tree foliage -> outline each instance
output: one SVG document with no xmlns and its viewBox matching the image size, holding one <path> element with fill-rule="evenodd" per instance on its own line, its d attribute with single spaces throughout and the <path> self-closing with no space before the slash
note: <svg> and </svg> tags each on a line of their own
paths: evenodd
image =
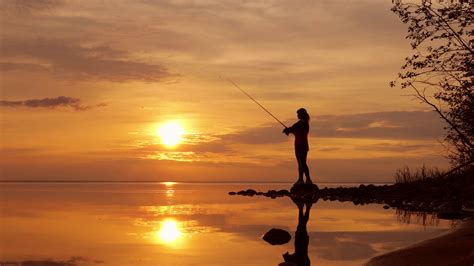
<svg viewBox="0 0 474 266">
<path fill-rule="evenodd" d="M 391 86 L 399 85 L 403 88 L 411 88 L 414 92 L 413 96 L 434 109 L 446 123 L 446 136 L 445 140 L 449 148 L 449 157 L 454 166 L 468 165 L 474 163 L 474 103 L 473 80 L 474 76 L 473 61 L 474 44 L 473 11 L 474 4 L 470 1 L 451 1 L 447 3 L 439 2 L 434 4 L 430 1 L 410 2 L 395 1 L 392 9 L 408 27 L 408 38 L 414 53 L 406 58 L 396 81 L 391 81 Z"/>
</svg>

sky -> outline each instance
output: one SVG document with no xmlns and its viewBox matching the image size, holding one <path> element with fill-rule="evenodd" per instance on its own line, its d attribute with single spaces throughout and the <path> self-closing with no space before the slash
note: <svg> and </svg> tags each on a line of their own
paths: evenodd
<svg viewBox="0 0 474 266">
<path fill-rule="evenodd" d="M 122 0 L 83 1 L 75 0 L 0 0 L 1 25 L 0 94 L 0 180 L 117 180 L 140 181 L 293 181 L 298 177 L 292 138 L 281 133 L 283 127 L 224 79 L 231 78 L 287 125 L 296 122 L 296 109 L 305 107 L 311 116 L 309 166 L 315 182 L 391 182 L 397 168 L 426 166 L 444 169 L 448 167 L 442 142 L 444 134 L 442 121 L 428 108 L 408 95 L 412 92 L 389 87 L 389 82 L 395 79 L 405 57 L 411 54 L 410 42 L 405 39 L 407 28 L 391 10 L 391 0 L 297 0 L 293 1 L 147 0 L 128 1 Z M 158 129 L 171 122 L 182 128 L 181 142 L 171 147 L 164 144 Z"/>
</svg>

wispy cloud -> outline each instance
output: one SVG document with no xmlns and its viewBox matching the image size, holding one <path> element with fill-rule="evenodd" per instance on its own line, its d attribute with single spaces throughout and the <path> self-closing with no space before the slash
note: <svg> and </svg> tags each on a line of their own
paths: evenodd
<svg viewBox="0 0 474 266">
<path fill-rule="evenodd" d="M 101 260 L 98 260 L 80 256 L 76 256 L 72 257 L 67 260 L 55 260 L 51 259 L 39 260 L 27 260 L 19 262 L 15 262 L 5 261 L 5 262 L 0 261 L 0 263 L 2 266 L 4 262 L 5 264 L 5 265 L 9 265 L 13 264 L 13 265 L 36 266 L 74 266 L 79 265 L 84 263 L 91 264 L 100 264 L 105 263 Z"/>
<path fill-rule="evenodd" d="M 176 75 L 169 72 L 167 68 L 161 65 L 142 62 L 130 59 L 131 55 L 129 53 L 103 45 L 97 46 L 82 46 L 70 40 L 62 39 L 52 39 L 48 40 L 42 39 L 25 39 L 21 40 L 13 38 L 4 38 L 2 41 L 2 55 L 12 61 L 2 62 L 0 70 L 4 71 L 17 70 L 29 71 L 36 70 L 46 70 L 65 78 L 72 78 L 86 80 L 96 79 L 101 80 L 120 81 L 139 80 L 149 82 L 161 81 L 162 79 Z M 14 59 L 20 57 L 35 61 L 26 63 Z"/>
<path fill-rule="evenodd" d="M 396 139 L 434 139 L 443 137 L 443 123 L 434 112 L 414 111 L 413 112 L 399 111 L 393 112 L 379 112 L 358 114 L 322 116 L 316 117 L 312 124 L 312 129 L 315 135 L 321 137 L 363 138 Z"/>
<path fill-rule="evenodd" d="M 336 115 L 314 116 L 310 121 L 311 136 L 318 138 L 364 138 L 387 139 L 435 139 L 443 137 L 443 123 L 434 112 L 415 111 L 413 112 L 395 111 L 393 112 L 379 112 L 344 115 Z M 287 141 L 287 137 L 282 134 L 278 127 L 271 125 L 264 125 L 262 126 L 243 129 L 235 133 L 219 136 L 225 142 L 248 144 L 261 144 L 282 143 Z M 286 121 L 286 125 L 291 125 L 292 121 Z"/>
<path fill-rule="evenodd" d="M 14 14 L 29 14 L 34 12 L 39 11 L 49 10 L 58 6 L 64 2 L 61 0 L 10 0 L 6 1 L 0 1 L 0 11 L 5 13 Z"/>
<path fill-rule="evenodd" d="M 103 107 L 107 105 L 104 103 L 100 103 L 94 106 L 81 104 L 81 99 L 64 96 L 58 96 L 60 97 L 52 98 L 32 99 L 16 101 L 0 100 L 0 107 L 6 107 L 15 108 L 19 107 L 40 108 L 46 108 L 53 109 L 61 107 L 67 108 L 71 108 L 76 111 L 82 111 L 90 109 L 94 107 Z"/>
</svg>

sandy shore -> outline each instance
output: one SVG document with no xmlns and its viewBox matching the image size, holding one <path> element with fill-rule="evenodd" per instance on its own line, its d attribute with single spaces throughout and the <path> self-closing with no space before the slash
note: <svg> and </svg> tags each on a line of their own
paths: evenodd
<svg viewBox="0 0 474 266">
<path fill-rule="evenodd" d="M 380 266 L 403 265 L 407 266 L 424 265 L 434 266 L 435 265 L 441 265 L 445 266 L 452 265 L 463 265 L 474 266 L 474 216 L 463 221 L 460 226 L 447 233 L 436 238 L 424 241 L 402 249 L 391 252 L 373 258 L 365 265 L 372 266 Z"/>
</svg>

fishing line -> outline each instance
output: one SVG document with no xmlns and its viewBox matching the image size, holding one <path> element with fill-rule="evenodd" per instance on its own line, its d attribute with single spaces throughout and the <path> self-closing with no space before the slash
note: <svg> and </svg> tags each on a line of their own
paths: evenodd
<svg viewBox="0 0 474 266">
<path fill-rule="evenodd" d="M 224 78 L 221 76 L 219 76 L 221 79 L 226 80 L 236 87 L 238 89 L 249 98 L 253 101 L 267 113 L 272 117 L 279 123 L 284 127 L 287 128 L 285 124 L 283 123 L 276 117 L 267 109 L 263 106 L 249 94 L 244 90 L 240 87 L 233 81 L 229 78 Z"/>
</svg>

